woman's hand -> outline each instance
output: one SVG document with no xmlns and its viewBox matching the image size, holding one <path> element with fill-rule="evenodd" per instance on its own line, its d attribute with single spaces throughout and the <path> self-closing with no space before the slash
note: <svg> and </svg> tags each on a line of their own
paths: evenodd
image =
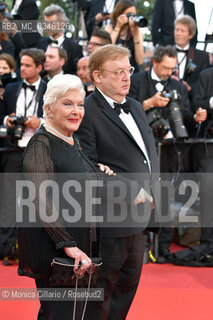
<svg viewBox="0 0 213 320">
<path fill-rule="evenodd" d="M 85 271 L 91 266 L 91 259 L 81 250 L 77 247 L 65 247 L 64 250 L 67 256 L 68 256 L 75 259 L 75 263 L 74 272 L 78 274 L 80 277 L 84 275 Z M 79 269 L 79 264 L 81 265 Z"/>
<path fill-rule="evenodd" d="M 123 15 L 118 16 L 116 24 L 115 29 L 119 29 L 119 30 L 126 24 L 128 24 L 129 20 L 125 14 L 121 14 Z"/>
<path fill-rule="evenodd" d="M 99 168 L 103 173 L 104 171 L 107 175 L 111 176 L 111 175 L 115 176 L 117 174 L 113 172 L 115 171 L 112 170 L 107 166 L 100 163 L 98 163 Z"/>
</svg>

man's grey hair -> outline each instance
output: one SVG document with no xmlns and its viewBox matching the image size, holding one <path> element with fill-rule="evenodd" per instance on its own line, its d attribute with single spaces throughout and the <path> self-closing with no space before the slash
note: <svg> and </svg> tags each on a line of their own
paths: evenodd
<svg viewBox="0 0 213 320">
<path fill-rule="evenodd" d="M 66 19 L 66 15 L 64 9 L 61 7 L 55 4 L 52 4 L 48 6 L 44 9 L 43 14 L 43 16 L 45 16 L 49 17 L 53 15 L 58 15 L 56 16 L 60 19 Z"/>
</svg>

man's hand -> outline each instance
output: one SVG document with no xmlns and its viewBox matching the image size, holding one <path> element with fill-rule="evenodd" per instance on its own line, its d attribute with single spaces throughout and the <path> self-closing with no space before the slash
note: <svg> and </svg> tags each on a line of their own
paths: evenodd
<svg viewBox="0 0 213 320">
<path fill-rule="evenodd" d="M 36 129 L 40 127 L 40 119 L 32 115 L 31 115 L 27 117 L 29 118 L 28 119 L 24 124 L 25 126 L 29 128 Z"/>
<path fill-rule="evenodd" d="M 148 202 L 153 203 L 153 199 L 151 195 L 149 195 L 142 187 L 140 191 L 138 194 L 133 203 L 134 206 L 135 204 L 135 206 L 141 203 L 145 203 L 146 201 L 150 201 Z"/>
<path fill-rule="evenodd" d="M 109 19 L 110 19 L 110 14 L 104 15 L 102 13 L 98 13 L 95 17 L 95 22 L 98 24 L 103 21 Z"/>
<path fill-rule="evenodd" d="M 147 106 L 146 110 L 154 107 L 163 107 L 167 106 L 167 105 L 169 102 L 170 101 L 169 98 L 162 97 L 161 92 L 157 92 L 155 95 L 150 98 L 146 100 L 146 104 Z"/>
<path fill-rule="evenodd" d="M 13 121 L 14 120 L 10 117 L 15 116 L 15 113 L 11 113 L 7 118 L 6 122 L 6 126 L 8 126 L 10 128 L 14 127 Z"/>
<path fill-rule="evenodd" d="M 207 117 L 207 110 L 200 107 L 200 108 L 197 109 L 196 113 L 194 118 L 197 123 L 205 121 Z"/>
</svg>

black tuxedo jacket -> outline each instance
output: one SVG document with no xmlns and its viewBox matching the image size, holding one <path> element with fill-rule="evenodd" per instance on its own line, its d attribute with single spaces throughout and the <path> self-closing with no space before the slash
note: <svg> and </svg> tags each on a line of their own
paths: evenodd
<svg viewBox="0 0 213 320">
<path fill-rule="evenodd" d="M 131 78 L 131 85 L 130 89 L 129 96 L 135 99 L 141 103 L 145 100 L 153 96 L 157 91 L 154 83 L 151 78 L 151 71 L 144 71 L 146 72 L 141 72 L 134 74 Z M 180 82 L 174 79 L 169 78 L 165 87 L 165 91 L 176 90 L 181 95 L 181 99 L 179 103 L 180 109 L 183 117 L 184 123 L 190 135 L 194 134 L 192 127 L 193 117 L 193 113 L 190 104 L 186 87 Z M 166 118 L 164 119 L 168 119 L 168 106 L 162 108 L 162 115 Z"/>
<path fill-rule="evenodd" d="M 8 84 L 4 93 L 3 100 L 0 100 L 0 123 L 3 124 L 4 117 L 11 114 L 12 113 L 16 113 L 16 107 L 17 101 L 22 85 L 22 81 L 19 81 L 14 83 Z M 37 115 L 34 116 L 40 117 L 44 116 L 43 115 L 43 108 L 42 110 L 43 104 L 43 96 L 46 90 L 46 85 L 45 81 L 41 80 L 39 88 L 36 97 L 37 101 L 39 101 L 39 102 Z"/>
<path fill-rule="evenodd" d="M 186 66 L 185 70 L 184 77 L 183 79 L 192 87 L 196 85 L 200 71 L 209 67 L 209 57 L 207 52 L 190 47 L 189 50 L 187 57 Z M 187 72 L 187 66 L 190 60 L 197 66 L 194 72 Z"/>
<path fill-rule="evenodd" d="M 213 127 L 213 111 L 210 107 L 209 101 L 212 96 L 213 98 L 213 67 L 211 67 L 207 69 L 200 72 L 198 80 L 198 85 L 196 91 L 193 92 L 193 103 L 194 111 L 196 111 L 201 106 L 207 110 L 207 119 L 202 125 L 201 129 L 200 136 L 203 136 L 207 134 L 207 137 L 212 137 L 213 133 L 209 136 L 208 135 L 206 131 L 207 130 L 209 126 Z"/>
<path fill-rule="evenodd" d="M 93 29 L 95 25 L 95 20 L 94 20 L 97 13 L 100 13 L 104 11 L 103 9 L 104 9 L 105 0 L 92 0 L 86 22 L 86 28 L 88 36 L 88 39 L 90 39 Z M 115 6 L 116 4 L 119 0 L 116 0 L 115 2 Z M 100 23 L 99 26 L 100 28 L 102 25 L 102 23 Z"/>
<path fill-rule="evenodd" d="M 20 20 L 37 20 L 39 16 L 39 10 L 35 0 L 22 0 L 17 12 L 17 18 Z M 35 47 L 37 42 L 38 42 L 41 37 L 42 36 L 38 33 L 40 32 L 30 32 L 26 33 L 22 33 L 22 36 L 27 45 L 27 47 Z M 13 7 L 15 3 L 15 1 L 14 0 L 13 3 Z"/>
<path fill-rule="evenodd" d="M 173 4 L 173 0 L 156 0 L 155 5 L 153 10 L 152 21 L 152 37 L 154 45 L 158 44 L 161 45 L 169 45 L 167 44 L 173 45 L 174 43 L 174 29 L 175 13 Z M 190 15 L 196 22 L 195 8 L 194 4 L 188 0 L 184 0 L 184 14 Z M 192 39 L 191 43 L 194 47 L 195 46 L 197 42 L 197 33 L 196 36 Z"/>
<path fill-rule="evenodd" d="M 96 88 L 85 100 L 85 114 L 78 133 L 82 149 L 88 156 L 92 160 L 96 163 L 99 162 L 108 165 L 114 172 L 129 173 L 128 177 L 136 180 L 142 187 L 144 182 L 144 176 L 153 183 L 154 175 L 150 174 L 147 162 L 145 156 L 124 124 L 99 91 Z M 159 172 L 158 162 L 154 138 L 153 139 L 152 131 L 148 125 L 144 111 L 138 102 L 132 99 L 127 97 L 127 101 L 131 104 L 131 113 L 139 129 L 145 143 L 151 164 L 152 172 L 155 173 Z M 135 234 L 141 231 L 141 228 L 114 228 L 106 230 L 105 237 L 121 237 Z M 148 223 L 150 215 L 148 213 L 146 221 L 143 225 L 144 229 Z"/>
<path fill-rule="evenodd" d="M 74 74 L 76 73 L 76 69 L 77 61 L 83 56 L 82 51 L 82 47 L 71 39 L 65 36 L 64 42 L 62 44 L 62 48 L 66 50 L 68 59 L 67 60 L 67 61 L 63 68 L 64 72 L 65 73 Z M 37 44 L 37 47 L 45 51 L 46 51 L 47 48 L 49 44 L 49 38 L 47 37 L 42 37 Z"/>
</svg>

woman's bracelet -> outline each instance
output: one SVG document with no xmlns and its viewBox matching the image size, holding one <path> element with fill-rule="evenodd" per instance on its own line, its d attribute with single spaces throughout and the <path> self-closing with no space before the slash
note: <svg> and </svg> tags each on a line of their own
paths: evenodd
<svg viewBox="0 0 213 320">
<path fill-rule="evenodd" d="M 135 42 L 133 43 L 135 44 L 140 44 L 140 40 Z"/>
<path fill-rule="evenodd" d="M 119 33 L 120 31 L 121 30 L 114 29 L 112 30 Z"/>
</svg>

